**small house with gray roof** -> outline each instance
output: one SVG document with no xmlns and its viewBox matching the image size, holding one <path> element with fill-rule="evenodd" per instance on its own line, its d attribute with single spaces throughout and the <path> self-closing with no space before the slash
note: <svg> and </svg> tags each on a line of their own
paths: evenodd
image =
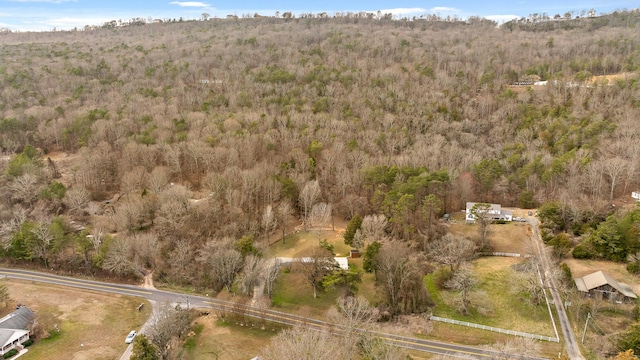
<svg viewBox="0 0 640 360">
<path fill-rule="evenodd" d="M 0 319 L 0 355 L 3 355 L 14 348 L 20 351 L 23 343 L 29 340 L 33 325 L 37 315 L 26 306 L 18 306 L 15 311 Z"/>
</svg>

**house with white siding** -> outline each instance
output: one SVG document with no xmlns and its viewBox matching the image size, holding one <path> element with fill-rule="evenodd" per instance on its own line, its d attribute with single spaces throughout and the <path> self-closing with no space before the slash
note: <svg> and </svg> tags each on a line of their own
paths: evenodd
<svg viewBox="0 0 640 360">
<path fill-rule="evenodd" d="M 15 311 L 0 319 L 0 355 L 3 355 L 14 348 L 19 351 L 23 348 L 22 344 L 28 340 L 29 340 L 36 315 L 35 313 L 25 306 L 21 305 Z"/>
<path fill-rule="evenodd" d="M 487 204 L 490 206 L 486 213 L 486 217 L 492 220 L 501 221 L 513 221 L 513 211 L 506 209 L 502 209 L 500 204 Z M 474 202 L 466 202 L 466 216 L 465 218 L 467 223 L 475 223 L 476 219 L 475 215 L 471 213 L 471 209 L 478 203 Z"/>
</svg>

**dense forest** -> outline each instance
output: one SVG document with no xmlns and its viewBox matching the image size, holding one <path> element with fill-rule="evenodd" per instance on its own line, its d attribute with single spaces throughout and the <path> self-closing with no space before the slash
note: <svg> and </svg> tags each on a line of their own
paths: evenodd
<svg viewBox="0 0 640 360">
<path fill-rule="evenodd" d="M 211 275 L 212 268 L 224 256 L 231 258 L 233 275 L 244 266 L 237 255 L 260 254 L 269 239 L 291 231 L 297 224 L 326 221 L 326 212 L 349 221 L 355 216 L 380 220 L 383 225 L 375 240 L 394 239 L 423 250 L 447 232 L 432 219 L 463 209 L 466 201 L 500 203 L 504 206 L 551 207 L 562 225 L 547 235 L 550 240 L 562 230 L 580 236 L 612 213 L 612 206 L 640 187 L 640 31 L 640 13 L 632 11 L 591 18 L 550 20 L 537 23 L 515 21 L 499 27 L 487 20 L 446 21 L 351 18 L 245 18 L 102 27 L 86 31 L 0 34 L 0 144 L 3 154 L 0 164 L 0 239 L 6 259 L 58 269 L 133 276 L 150 269 L 163 280 L 219 290 L 234 280 Z M 540 81 L 542 85 L 512 85 Z"/>
</svg>

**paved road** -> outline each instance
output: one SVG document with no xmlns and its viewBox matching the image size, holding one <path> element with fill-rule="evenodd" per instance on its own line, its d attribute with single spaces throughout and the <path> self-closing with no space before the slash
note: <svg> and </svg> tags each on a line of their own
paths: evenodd
<svg viewBox="0 0 640 360">
<path fill-rule="evenodd" d="M 150 301 L 188 304 L 189 307 L 204 308 L 209 308 L 226 313 L 235 313 L 254 318 L 296 326 L 306 326 L 315 330 L 338 332 L 343 331 L 338 325 L 318 320 L 252 306 L 240 306 L 231 302 L 201 296 L 197 296 L 152 289 L 146 289 L 134 286 L 78 279 L 23 270 L 0 268 L 0 276 L 17 279 L 35 281 L 96 291 L 108 292 L 145 298 Z M 400 347 L 425 352 L 444 355 L 455 358 L 482 359 L 504 358 L 505 354 L 501 354 L 494 351 L 473 347 L 384 333 L 372 332 L 390 344 Z M 515 355 L 507 357 L 510 359 L 529 360 L 540 360 L 544 358 L 519 356 Z"/>
<path fill-rule="evenodd" d="M 529 221 L 532 227 L 536 243 L 539 256 L 543 269 L 557 312 L 562 333 L 565 340 L 565 347 L 569 358 L 573 360 L 579 360 L 584 358 L 578 345 L 577 339 L 570 323 L 564 307 L 564 303 L 557 289 L 555 279 L 551 277 L 546 278 L 546 275 L 551 273 L 550 269 L 552 265 L 549 260 L 548 254 L 544 249 L 545 246 L 540 235 L 538 225 L 538 220 L 534 218 L 530 218 Z"/>
</svg>

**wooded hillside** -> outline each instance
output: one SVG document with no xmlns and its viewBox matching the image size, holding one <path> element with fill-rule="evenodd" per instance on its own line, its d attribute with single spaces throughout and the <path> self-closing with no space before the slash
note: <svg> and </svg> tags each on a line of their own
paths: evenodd
<svg viewBox="0 0 640 360">
<path fill-rule="evenodd" d="M 42 261 L 49 266 L 108 270 L 126 274 L 138 268 L 157 268 L 180 283 L 194 281 L 193 264 L 210 261 L 201 249 L 248 236 L 257 242 L 310 217 L 313 203 L 331 203 L 335 215 L 349 219 L 354 215 L 384 214 L 390 222 L 386 232 L 392 237 L 419 244 L 442 235 L 431 228 L 431 217 L 462 210 L 466 201 L 493 202 L 508 206 L 533 207 L 548 201 L 559 202 L 569 223 L 607 214 L 611 202 L 640 187 L 640 84 L 640 13 L 624 12 L 601 18 L 502 26 L 486 21 L 458 22 L 299 18 L 218 19 L 97 29 L 92 31 L 0 34 L 0 144 L 3 149 L 0 213 L 0 235 L 6 255 L 16 260 Z M 514 81 L 548 81 L 543 86 L 513 86 Z M 85 234 L 73 231 L 82 224 Z"/>
</svg>

